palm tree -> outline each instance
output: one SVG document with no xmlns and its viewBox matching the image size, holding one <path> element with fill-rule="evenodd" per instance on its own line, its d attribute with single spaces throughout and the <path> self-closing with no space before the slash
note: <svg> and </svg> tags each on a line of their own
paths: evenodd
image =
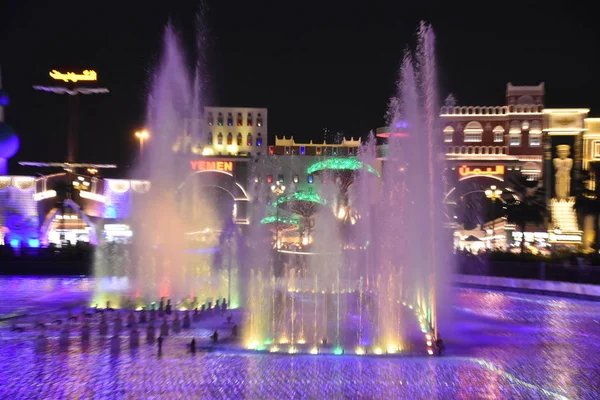
<svg viewBox="0 0 600 400">
<path fill-rule="evenodd" d="M 591 171 L 587 170 L 580 171 L 580 176 L 576 184 L 576 200 L 574 206 L 574 208 L 577 213 L 580 220 L 582 220 L 587 216 L 592 216 L 594 221 L 593 225 L 595 234 L 594 247 L 596 250 L 600 249 L 600 234 L 598 233 L 598 229 L 600 217 L 600 202 L 595 191 L 590 189 L 588 183 L 594 179 Z"/>
<path fill-rule="evenodd" d="M 507 201 L 507 221 L 518 226 L 523 236 L 521 242 L 521 253 L 525 252 L 525 238 L 526 226 L 528 223 L 539 224 L 543 223 L 547 214 L 547 206 L 545 200 L 545 190 L 538 181 L 531 181 L 521 175 L 512 181 L 512 186 L 514 194 L 513 199 Z"/>
</svg>

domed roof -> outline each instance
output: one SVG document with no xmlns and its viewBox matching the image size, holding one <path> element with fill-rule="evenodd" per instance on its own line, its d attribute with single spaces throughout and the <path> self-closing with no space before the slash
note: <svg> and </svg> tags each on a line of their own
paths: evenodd
<svg viewBox="0 0 600 400">
<path fill-rule="evenodd" d="M 0 159 L 8 159 L 12 157 L 16 154 L 19 149 L 20 145 L 20 141 L 16 133 L 12 129 L 12 128 L 3 122 L 0 122 Z"/>
</svg>

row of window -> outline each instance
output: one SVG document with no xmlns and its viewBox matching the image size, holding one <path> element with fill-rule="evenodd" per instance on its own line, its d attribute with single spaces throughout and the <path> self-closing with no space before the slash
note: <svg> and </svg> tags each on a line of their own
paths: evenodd
<svg viewBox="0 0 600 400">
<path fill-rule="evenodd" d="M 348 152 L 344 154 L 338 147 L 325 147 L 315 146 L 315 155 L 351 155 L 351 156 L 356 154 L 358 147 L 344 147 L 340 149 L 346 148 Z M 284 146 L 284 155 L 292 155 L 297 154 L 302 155 L 306 155 L 306 146 Z M 275 154 L 275 146 L 269 146 L 269 154 Z"/>
<path fill-rule="evenodd" d="M 482 142 L 482 132 L 464 132 L 464 142 L 474 143 L 478 142 Z M 514 134 L 509 134 L 509 146 L 521 146 L 521 133 L 516 134 L 512 133 Z M 529 146 L 541 146 L 541 134 L 533 134 L 529 133 Z M 500 143 L 504 142 L 504 135 L 503 131 L 501 132 L 493 132 L 494 138 L 494 143 Z M 444 132 L 444 141 L 447 143 L 453 143 L 453 132 Z"/>
<path fill-rule="evenodd" d="M 535 120 L 530 123 L 529 121 L 513 121 L 510 123 L 509 132 L 510 135 L 519 135 L 524 131 L 529 131 L 530 136 L 537 135 L 541 135 L 542 131 L 540 121 Z M 464 142 L 481 142 L 484 130 L 482 124 L 476 121 L 470 121 L 465 127 L 463 131 L 464 135 Z M 503 126 L 498 125 L 492 129 L 494 142 L 503 142 L 505 130 Z M 453 142 L 453 135 L 455 131 L 452 126 L 448 125 L 443 130 L 445 142 Z"/>
<path fill-rule="evenodd" d="M 253 138 L 251 133 L 248 133 L 246 139 L 246 146 L 250 147 L 254 145 L 255 142 L 256 147 L 261 147 L 263 143 L 263 140 L 260 132 L 257 135 L 256 140 L 257 141 L 253 142 Z M 236 138 L 236 142 L 237 146 L 243 146 L 243 137 L 242 133 L 238 133 Z M 217 145 L 223 145 L 223 140 L 224 136 L 220 131 L 217 135 Z M 227 136 L 227 145 L 233 145 L 233 135 L 230 131 Z M 208 137 L 208 145 L 213 145 L 213 136 L 212 132 L 209 132 Z"/>
<path fill-rule="evenodd" d="M 242 112 L 238 112 L 236 116 L 236 122 L 237 126 L 244 126 L 244 120 Z M 206 118 L 209 126 L 211 126 L 215 123 L 213 113 L 208 111 Z M 253 113 L 249 112 L 246 117 L 246 126 L 253 126 Z M 223 113 L 219 112 L 217 115 L 217 120 L 216 124 L 223 127 L 224 119 Z M 234 121 L 233 114 L 229 112 L 226 119 L 227 126 L 233 126 Z M 256 120 L 256 126 L 261 127 L 263 124 L 263 118 L 261 113 L 257 113 Z"/>
</svg>

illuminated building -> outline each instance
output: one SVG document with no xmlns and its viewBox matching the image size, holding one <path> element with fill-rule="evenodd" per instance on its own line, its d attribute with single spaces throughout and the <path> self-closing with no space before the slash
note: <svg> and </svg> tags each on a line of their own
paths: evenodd
<svg viewBox="0 0 600 400">
<path fill-rule="evenodd" d="M 205 107 L 203 118 L 186 120 L 185 131 L 173 146 L 173 150 L 178 153 L 211 156 L 255 156 L 266 154 L 268 139 L 268 112 L 266 108 L 228 107 Z"/>
</svg>

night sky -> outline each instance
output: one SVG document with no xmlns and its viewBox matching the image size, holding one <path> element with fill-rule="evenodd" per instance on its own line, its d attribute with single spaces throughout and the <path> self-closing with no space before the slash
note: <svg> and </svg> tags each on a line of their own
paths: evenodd
<svg viewBox="0 0 600 400">
<path fill-rule="evenodd" d="M 206 105 L 265 107 L 269 108 L 269 135 L 293 134 L 297 141 L 322 138 L 324 127 L 356 137 L 382 125 L 388 99 L 393 93 L 403 49 L 414 44 L 414 34 L 421 18 L 433 24 L 437 34 L 440 93 L 442 99 L 452 91 L 461 105 L 503 105 L 506 82 L 531 85 L 546 81 L 546 107 L 590 107 L 592 116 L 600 116 L 598 49 L 598 31 L 592 10 L 575 2 L 487 2 L 433 1 L 313 2 L 209 0 L 203 16 L 206 27 L 203 56 L 208 87 L 205 96 Z M 0 0 L 0 58 L 4 88 L 12 98 L 5 119 L 21 136 L 21 149 L 12 162 L 10 173 L 35 173 L 15 166 L 15 160 L 62 161 L 66 155 L 67 97 L 32 90 L 32 85 L 51 85 L 48 70 L 77 71 L 94 68 L 99 74 L 99 85 L 111 89 L 111 94 L 82 97 L 79 113 L 79 162 L 114 162 L 125 168 L 132 163 L 137 148 L 132 133 L 143 125 L 145 102 L 150 73 L 159 55 L 163 29 L 169 18 L 177 25 L 187 46 L 194 50 L 195 17 L 199 9 L 199 1 L 62 1 Z"/>
</svg>

